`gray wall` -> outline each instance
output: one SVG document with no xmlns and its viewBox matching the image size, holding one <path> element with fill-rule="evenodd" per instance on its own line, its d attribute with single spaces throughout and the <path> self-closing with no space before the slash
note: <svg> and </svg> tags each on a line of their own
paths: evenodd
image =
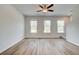
<svg viewBox="0 0 79 59">
<path fill-rule="evenodd" d="M 61 36 L 65 37 L 65 33 L 63 34 L 58 34 L 57 31 L 57 22 L 56 24 L 57 20 L 62 20 L 62 19 L 66 21 L 70 18 L 69 17 L 65 17 L 61 16 L 63 17 L 59 17 L 53 16 L 54 17 L 48 16 L 50 17 L 40 16 L 29 16 L 25 17 L 25 37 L 28 38 L 59 38 L 57 37 Z M 38 22 L 38 33 L 35 34 L 33 33 L 34 34 L 30 33 L 30 20 L 37 20 Z M 43 25 L 43 21 L 45 20 L 51 20 L 51 33 L 45 34 L 47 33 L 43 33 L 43 28 L 44 30 Z M 65 21 L 65 23 L 66 23 L 66 22 Z"/>
<path fill-rule="evenodd" d="M 67 27 L 67 32 L 66 30 L 67 34 L 66 37 L 67 35 L 67 41 L 68 41 L 75 44 L 79 46 L 79 5 L 75 6 L 76 7 L 72 10 L 72 14 L 70 22 Z"/>
<path fill-rule="evenodd" d="M 0 53 L 5 50 L 9 48 L 10 47 L 24 38 L 24 17 L 14 8 L 10 5 L 0 5 Z"/>
</svg>

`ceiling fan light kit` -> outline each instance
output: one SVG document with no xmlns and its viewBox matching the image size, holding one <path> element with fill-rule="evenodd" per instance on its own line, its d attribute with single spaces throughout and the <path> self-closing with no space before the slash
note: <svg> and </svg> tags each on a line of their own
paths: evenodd
<svg viewBox="0 0 79 59">
<path fill-rule="evenodd" d="M 47 10 L 43 10 L 43 12 L 47 12 Z"/>
<path fill-rule="evenodd" d="M 49 9 L 54 6 L 54 4 L 50 4 L 49 7 L 47 4 L 43 4 L 38 6 L 42 9 L 37 11 L 38 12 L 44 12 L 45 13 L 49 11 L 49 12 L 53 12 L 55 10 Z"/>
</svg>

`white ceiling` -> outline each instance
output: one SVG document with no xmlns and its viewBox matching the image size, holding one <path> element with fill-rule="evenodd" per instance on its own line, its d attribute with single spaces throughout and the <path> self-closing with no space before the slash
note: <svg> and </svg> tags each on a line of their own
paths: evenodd
<svg viewBox="0 0 79 59">
<path fill-rule="evenodd" d="M 38 4 L 16 4 L 11 6 L 15 7 L 19 12 L 21 12 L 23 15 L 28 16 L 68 16 L 72 14 L 71 10 L 72 10 L 74 6 L 75 8 L 75 4 L 54 4 L 54 6 L 50 9 L 54 9 L 54 12 L 49 12 L 45 13 L 41 12 L 35 12 L 40 9 L 39 8 Z"/>
</svg>

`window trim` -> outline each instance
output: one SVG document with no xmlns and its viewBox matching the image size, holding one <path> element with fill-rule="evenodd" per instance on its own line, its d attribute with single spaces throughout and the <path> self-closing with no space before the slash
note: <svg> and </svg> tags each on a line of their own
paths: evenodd
<svg viewBox="0 0 79 59">
<path fill-rule="evenodd" d="M 37 33 L 37 25 L 38 21 L 36 20 L 30 20 L 30 33 Z M 32 32 L 32 27 L 31 22 L 32 22 L 35 21 L 36 23 L 36 31 L 34 32 Z"/>
<path fill-rule="evenodd" d="M 44 25 L 43 29 L 44 27 L 43 32 L 44 33 L 51 33 L 51 24 L 51 20 L 44 20 L 43 25 Z M 49 31 L 47 32 L 45 32 L 45 22 L 48 21 L 50 22 L 50 24 Z"/>
<path fill-rule="evenodd" d="M 57 20 L 57 34 L 58 33 L 62 34 L 65 33 L 65 28 L 64 30 L 65 26 L 65 21 L 63 20 Z M 58 27 L 58 21 L 63 21 L 64 22 L 62 26 L 59 26 Z M 59 28 L 60 27 L 64 28 L 62 30 L 64 31 L 59 31 L 58 32 Z"/>
</svg>

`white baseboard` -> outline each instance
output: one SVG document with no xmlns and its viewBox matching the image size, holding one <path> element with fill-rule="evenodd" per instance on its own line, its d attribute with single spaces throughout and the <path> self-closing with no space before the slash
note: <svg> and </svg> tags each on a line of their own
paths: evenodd
<svg viewBox="0 0 79 59">
<path fill-rule="evenodd" d="M 77 46 L 79 46 L 79 43 L 76 43 L 72 41 L 68 40 L 65 40 Z"/>
<path fill-rule="evenodd" d="M 25 39 L 66 39 L 63 37 L 64 38 L 54 37 L 25 37 Z"/>
<path fill-rule="evenodd" d="M 0 49 L 0 53 L 1 53 L 13 46 L 25 38 L 23 37 L 17 40 L 17 41 L 10 45 L 1 50 Z"/>
</svg>

